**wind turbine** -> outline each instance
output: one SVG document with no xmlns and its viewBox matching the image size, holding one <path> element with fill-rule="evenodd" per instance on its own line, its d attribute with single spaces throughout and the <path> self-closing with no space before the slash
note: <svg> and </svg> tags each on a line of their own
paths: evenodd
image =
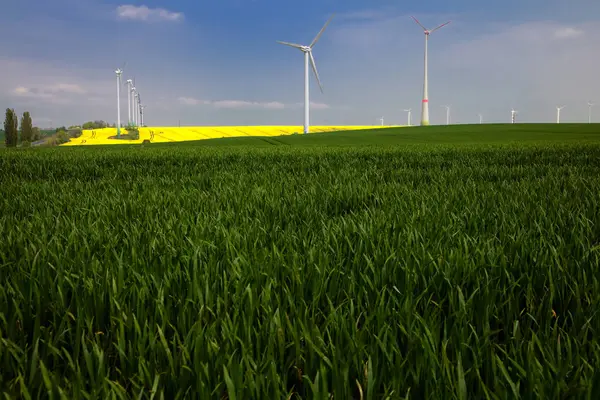
<svg viewBox="0 0 600 400">
<path fill-rule="evenodd" d="M 449 125 L 450 123 L 450 106 L 445 105 L 441 107 L 447 108 L 446 109 L 446 125 Z"/>
<path fill-rule="evenodd" d="M 131 125 L 132 121 L 131 108 L 131 96 L 132 80 L 130 79 L 129 78 L 126 82 L 128 90 L 128 125 Z"/>
<path fill-rule="evenodd" d="M 516 120 L 516 114 L 519 112 L 513 109 L 511 109 L 511 123 L 514 124 Z"/>
<path fill-rule="evenodd" d="M 136 92 L 135 95 L 135 109 L 137 125 L 135 126 L 139 126 L 141 121 L 140 120 L 140 107 L 139 109 L 140 103 L 140 96 L 139 92 Z"/>
<path fill-rule="evenodd" d="M 135 84 L 135 76 L 132 81 L 132 85 L 130 90 L 131 94 L 131 100 L 130 98 L 131 106 L 132 120 L 132 124 L 133 126 L 137 126 L 137 114 L 135 110 L 136 109 L 135 104 L 135 95 L 137 91 Z"/>
<path fill-rule="evenodd" d="M 384 126 L 384 119 L 383 115 L 380 119 L 381 125 L 382 126 Z"/>
<path fill-rule="evenodd" d="M 140 103 L 140 108 L 141 124 L 142 128 L 144 125 L 144 118 L 143 120 L 144 114 L 144 110 L 146 107 L 146 105 L 141 105 Z"/>
<path fill-rule="evenodd" d="M 312 54 L 312 49 L 319 39 L 334 16 L 332 15 L 314 39 L 309 46 L 279 41 L 277 43 L 289 46 L 301 50 L 304 54 L 305 73 L 304 74 L 305 81 L 304 100 L 304 134 L 309 134 L 309 115 L 310 111 L 309 88 L 310 84 L 309 73 L 309 63 L 311 64 L 313 72 L 318 83 L 321 93 L 323 93 L 323 88 L 320 81 L 314 58 Z"/>
<path fill-rule="evenodd" d="M 136 125 L 135 106 L 134 102 L 135 100 L 136 87 L 134 86 L 133 85 L 130 91 L 131 93 L 131 100 L 130 105 L 132 109 L 132 125 Z"/>
<path fill-rule="evenodd" d="M 560 111 L 566 106 L 558 106 L 556 107 L 557 111 L 557 123 L 560 123 Z"/>
<path fill-rule="evenodd" d="M 588 123 L 591 123 L 592 121 L 592 106 L 596 105 L 590 101 L 588 103 Z"/>
<path fill-rule="evenodd" d="M 450 23 L 451 21 L 442 24 L 431 30 L 426 29 L 413 15 L 413 20 L 424 30 L 425 38 L 424 66 L 424 73 L 423 96 L 422 102 L 421 121 L 421 125 L 429 125 L 429 119 L 428 96 L 428 42 L 430 34 L 446 25 Z"/>
<path fill-rule="evenodd" d="M 408 126 L 411 126 L 411 110 L 410 108 L 408 109 L 404 109 L 404 111 L 408 113 Z"/>
<path fill-rule="evenodd" d="M 121 78 L 123 71 L 120 67 L 115 71 L 117 78 L 117 138 L 120 138 L 120 124 L 121 126 L 120 119 L 120 88 L 122 83 L 121 82 Z"/>
<path fill-rule="evenodd" d="M 482 114 L 478 114 L 479 118 L 479 124 L 482 124 L 483 119 L 483 115 Z"/>
</svg>

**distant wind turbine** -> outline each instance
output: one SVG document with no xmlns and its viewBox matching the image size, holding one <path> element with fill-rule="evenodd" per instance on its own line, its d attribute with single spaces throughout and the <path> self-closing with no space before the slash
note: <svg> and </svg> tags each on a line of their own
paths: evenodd
<svg viewBox="0 0 600 400">
<path fill-rule="evenodd" d="M 277 43 L 289 46 L 301 50 L 304 54 L 305 67 L 304 76 L 305 80 L 304 107 L 304 134 L 309 134 L 309 121 L 310 107 L 309 88 L 310 84 L 309 73 L 309 63 L 312 67 L 312 69 L 322 94 L 323 92 L 323 88 L 319 77 L 314 58 L 312 54 L 312 49 L 319 39 L 334 16 L 332 15 L 319 32 L 312 42 L 308 46 L 285 42 L 277 41 Z"/>
<path fill-rule="evenodd" d="M 404 109 L 404 111 L 408 113 L 408 126 L 411 126 L 411 108 L 407 109 Z"/>
<path fill-rule="evenodd" d="M 133 81 L 131 79 L 127 79 L 126 84 L 127 84 L 128 92 L 128 125 L 131 125 L 132 121 L 131 104 L 131 90 Z"/>
<path fill-rule="evenodd" d="M 430 34 L 450 23 L 451 21 L 442 24 L 431 30 L 426 29 L 413 15 L 413 20 L 424 30 L 425 38 L 424 66 L 424 73 L 423 96 L 422 102 L 421 121 L 421 125 L 429 125 L 429 119 L 428 96 L 428 42 Z"/>
<path fill-rule="evenodd" d="M 117 77 L 117 137 L 120 138 L 120 129 L 121 125 L 120 116 L 120 88 L 122 84 L 121 81 L 123 70 L 122 68 L 118 68 L 115 72 Z M 125 64 L 123 67 L 124 68 Z"/>
<path fill-rule="evenodd" d="M 446 125 L 449 125 L 450 123 L 450 106 L 445 105 L 441 107 L 447 108 L 446 109 Z"/>
<path fill-rule="evenodd" d="M 384 119 L 383 115 L 380 119 L 381 125 L 382 126 L 384 126 Z"/>
<path fill-rule="evenodd" d="M 513 109 L 511 109 L 511 123 L 514 124 L 516 120 L 516 116 L 518 112 L 519 111 L 517 111 Z"/>
<path fill-rule="evenodd" d="M 482 114 L 478 114 L 479 118 L 479 124 L 482 124 L 483 120 L 483 116 Z"/>
<path fill-rule="evenodd" d="M 588 103 L 588 123 L 591 123 L 592 121 L 592 108 L 595 104 L 590 101 Z"/>
<path fill-rule="evenodd" d="M 143 128 L 144 124 L 144 110 L 146 107 L 146 105 L 141 105 L 140 103 L 140 110 L 141 124 L 140 124 Z"/>
<path fill-rule="evenodd" d="M 131 96 L 132 116 L 132 124 L 135 126 L 137 126 L 137 116 L 135 110 L 135 98 L 137 91 L 136 87 L 135 86 L 135 80 L 134 78 L 133 88 L 132 86 L 131 92 Z"/>
<path fill-rule="evenodd" d="M 558 106 L 556 107 L 557 111 L 557 122 L 556 122 L 557 124 L 560 123 L 560 114 L 561 110 L 565 107 L 563 106 Z"/>
<path fill-rule="evenodd" d="M 140 104 L 141 104 L 140 96 L 139 92 L 136 92 L 135 97 L 135 109 L 137 124 L 137 126 L 140 126 L 141 122 Z"/>
</svg>

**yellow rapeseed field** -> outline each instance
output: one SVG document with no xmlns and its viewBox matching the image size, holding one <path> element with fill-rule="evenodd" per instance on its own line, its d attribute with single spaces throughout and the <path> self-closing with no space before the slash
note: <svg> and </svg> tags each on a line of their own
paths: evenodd
<svg viewBox="0 0 600 400">
<path fill-rule="evenodd" d="M 65 146 L 140 143 L 147 139 L 154 143 L 167 142 L 177 142 L 230 137 L 253 136 L 274 136 L 289 135 L 303 132 L 303 126 L 217 126 L 213 127 L 200 126 L 196 127 L 144 127 L 139 129 L 139 140 L 125 140 L 110 139 L 116 135 L 116 128 L 109 128 L 90 130 L 83 130 L 82 135 L 62 145 Z M 387 126 L 311 126 L 311 133 L 315 133 L 333 131 L 354 130 L 383 128 Z M 122 129 L 120 134 L 127 134 L 126 130 Z"/>
</svg>

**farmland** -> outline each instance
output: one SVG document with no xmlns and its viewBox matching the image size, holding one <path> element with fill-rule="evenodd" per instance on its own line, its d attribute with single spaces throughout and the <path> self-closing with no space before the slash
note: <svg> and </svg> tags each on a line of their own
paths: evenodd
<svg viewBox="0 0 600 400">
<path fill-rule="evenodd" d="M 125 141 L 130 144 L 142 144 L 145 140 L 155 143 L 167 143 L 213 139 L 221 138 L 286 136 L 304 132 L 302 126 L 216 126 L 212 127 L 139 127 L 139 137 L 135 139 L 124 139 L 130 134 L 126 128 L 121 130 L 122 138 L 116 139 L 117 132 L 116 128 L 107 128 L 92 130 L 84 130 L 80 136 L 63 145 L 68 146 L 121 144 Z M 339 131 L 362 130 L 369 128 L 382 128 L 369 126 L 313 126 L 310 133 L 318 133 Z"/>
<path fill-rule="evenodd" d="M 83 146 L 0 151 L 0 392 L 8 398 L 150 398 L 253 399 L 498 398 L 595 398 L 600 391 L 600 201 L 600 130 L 597 124 L 406 128 L 283 136 L 275 140 L 249 137 L 129 146 Z"/>
</svg>

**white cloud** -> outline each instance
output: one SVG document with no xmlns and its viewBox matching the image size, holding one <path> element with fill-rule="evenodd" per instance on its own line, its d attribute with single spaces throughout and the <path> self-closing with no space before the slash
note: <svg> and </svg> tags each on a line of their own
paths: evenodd
<svg viewBox="0 0 600 400">
<path fill-rule="evenodd" d="M 179 97 L 178 100 L 180 104 L 185 105 L 192 106 L 202 104 L 204 104 L 205 103 L 201 100 L 189 97 Z"/>
<path fill-rule="evenodd" d="M 554 33 L 555 38 L 574 38 L 582 36 L 584 34 L 583 30 L 574 28 L 572 27 L 565 27 L 557 29 Z"/>
<path fill-rule="evenodd" d="M 240 100 L 218 100 L 214 101 L 208 100 L 202 100 L 191 97 L 179 97 L 178 102 L 183 105 L 189 106 L 206 105 L 210 105 L 219 109 L 258 109 L 273 110 L 294 109 L 303 107 L 303 103 L 286 104 L 278 101 L 266 102 L 259 102 Z M 328 104 L 311 102 L 310 105 L 311 109 L 318 110 L 330 109 L 332 107 Z"/>
<path fill-rule="evenodd" d="M 310 102 L 310 108 L 313 109 L 323 110 L 324 109 L 330 109 L 331 107 L 327 104 L 322 103 Z"/>
<path fill-rule="evenodd" d="M 65 83 L 55 83 L 57 84 L 31 86 L 33 87 L 19 86 L 13 89 L 11 93 L 15 96 L 19 97 L 46 100 L 65 100 L 64 95 L 81 94 L 87 93 L 80 85 Z"/>
<path fill-rule="evenodd" d="M 285 109 L 285 104 L 278 102 L 255 102 L 235 100 L 222 100 L 220 101 L 215 101 L 211 102 L 212 105 L 218 108 L 236 109 L 257 108 L 261 108 L 273 110 L 276 109 Z"/>
<path fill-rule="evenodd" d="M 182 20 L 184 17 L 183 13 L 179 12 L 174 12 L 161 8 L 150 8 L 144 5 L 140 6 L 128 5 L 121 5 L 116 8 L 118 18 L 122 19 L 137 20 L 149 22 L 154 21 L 167 21 L 176 22 Z"/>
</svg>

